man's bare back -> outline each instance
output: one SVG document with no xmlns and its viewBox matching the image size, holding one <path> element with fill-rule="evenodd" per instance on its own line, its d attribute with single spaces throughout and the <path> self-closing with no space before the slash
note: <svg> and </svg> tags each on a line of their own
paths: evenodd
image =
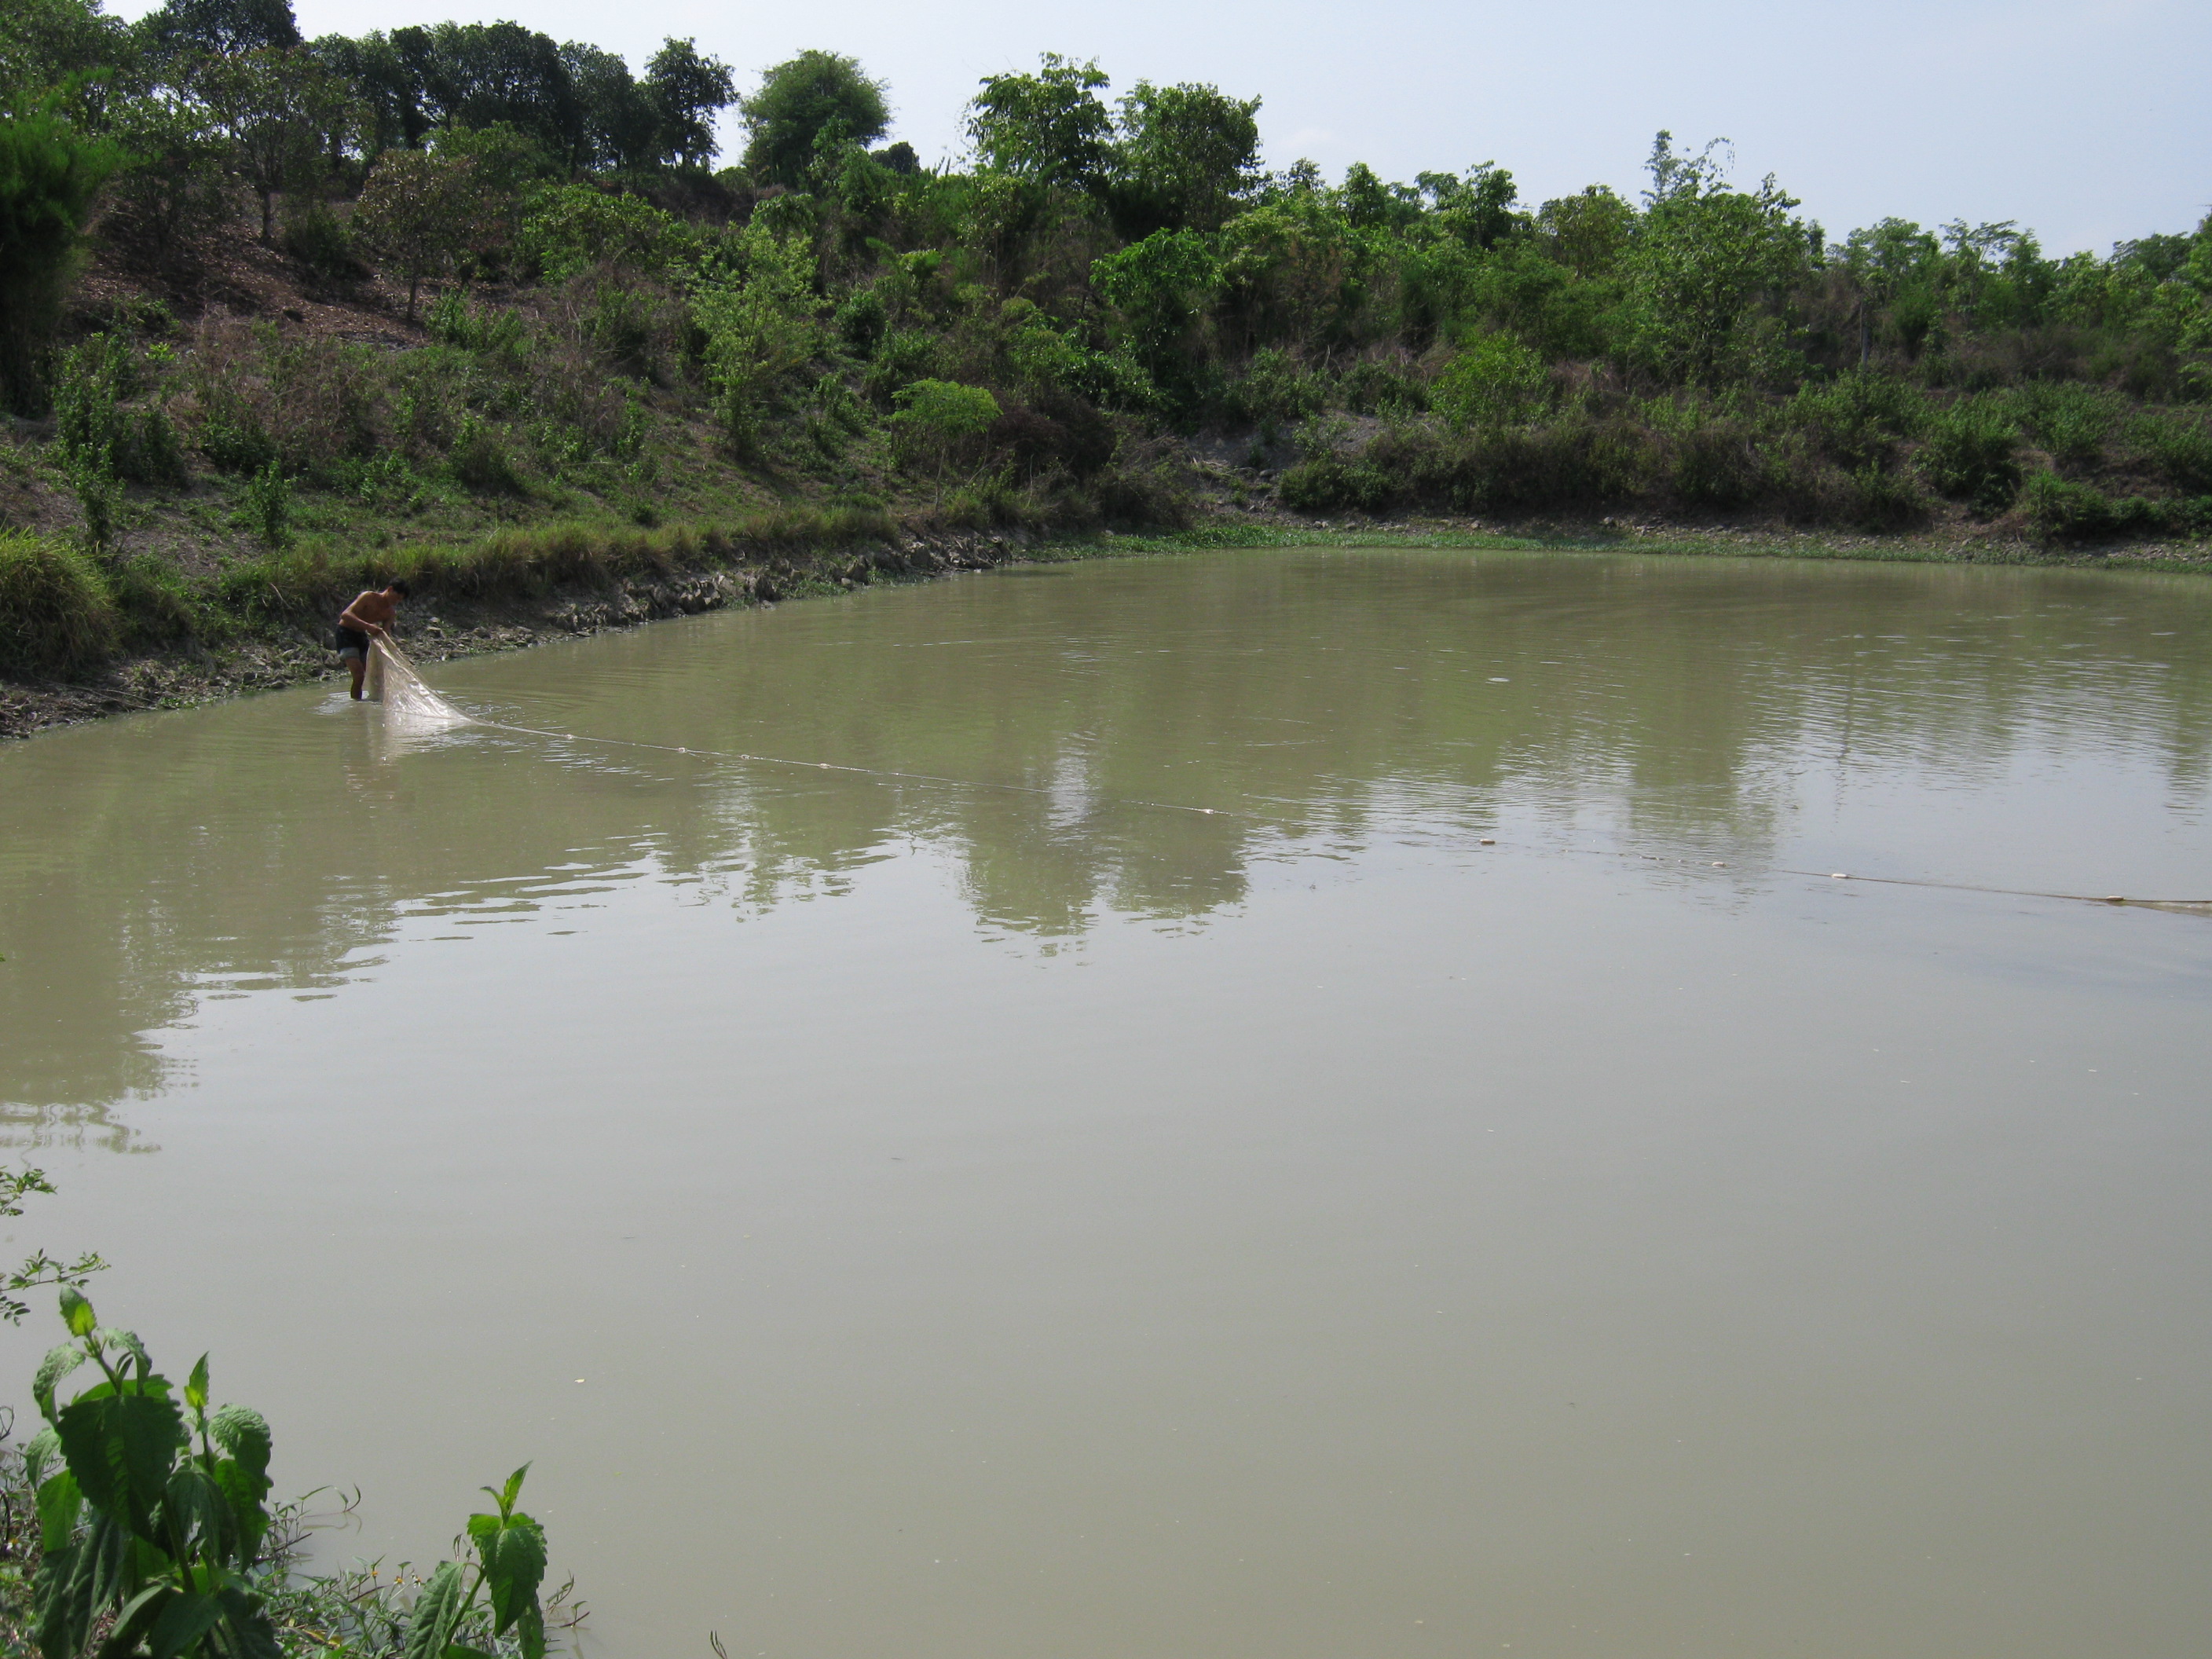
<svg viewBox="0 0 2212 1659">
<path fill-rule="evenodd" d="M 338 617 L 335 635 L 336 648 L 351 672 L 351 698 L 361 701 L 372 634 L 388 637 L 401 601 L 410 592 L 404 582 L 393 581 L 382 590 L 365 590 Z"/>
</svg>

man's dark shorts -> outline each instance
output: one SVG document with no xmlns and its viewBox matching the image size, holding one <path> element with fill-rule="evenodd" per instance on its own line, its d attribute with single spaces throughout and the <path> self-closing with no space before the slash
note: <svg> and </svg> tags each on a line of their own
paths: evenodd
<svg viewBox="0 0 2212 1659">
<path fill-rule="evenodd" d="M 369 637 L 364 631 L 340 626 L 334 629 L 335 647 L 342 659 L 358 655 L 365 663 L 368 658 Z"/>
</svg>

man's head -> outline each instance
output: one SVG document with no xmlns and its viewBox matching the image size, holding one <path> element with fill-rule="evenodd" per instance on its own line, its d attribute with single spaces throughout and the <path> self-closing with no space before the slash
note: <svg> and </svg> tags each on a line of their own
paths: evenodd
<svg viewBox="0 0 2212 1659">
<path fill-rule="evenodd" d="M 394 580 L 388 583 L 386 592 L 396 599 L 403 599 L 410 596 L 410 586 L 404 580 Z"/>
</svg>

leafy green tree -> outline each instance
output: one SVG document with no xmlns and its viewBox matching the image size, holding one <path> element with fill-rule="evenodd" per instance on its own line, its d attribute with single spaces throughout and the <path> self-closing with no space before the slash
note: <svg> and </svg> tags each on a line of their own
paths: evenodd
<svg viewBox="0 0 2212 1659">
<path fill-rule="evenodd" d="M 272 243 L 276 198 L 313 181 L 328 128 L 343 123 L 344 87 L 305 50 L 264 49 L 210 59 L 194 78 L 194 85 L 229 143 L 234 171 L 260 204 L 260 241 Z"/>
<path fill-rule="evenodd" d="M 579 103 L 583 141 L 572 161 L 579 167 L 640 171 L 656 166 L 662 158 L 660 114 L 623 59 L 616 54 L 587 44 L 569 42 L 560 49 Z"/>
<path fill-rule="evenodd" d="M 441 23 L 428 29 L 393 30 L 393 46 L 420 81 L 422 108 L 434 126 L 459 125 L 478 129 L 502 122 L 531 134 L 552 155 L 574 155 L 586 141 L 582 107 L 560 46 L 548 36 L 507 21 L 490 24 Z"/>
<path fill-rule="evenodd" d="M 1102 186 L 1112 157 L 1113 118 L 1099 92 L 1110 83 L 1093 60 L 1080 64 L 1046 52 L 1036 74 L 1007 73 L 985 77 L 968 111 L 965 130 L 978 159 L 985 167 L 1068 189 L 1090 192 Z"/>
<path fill-rule="evenodd" d="M 1540 407 L 1548 392 L 1548 379 L 1543 361 L 1532 349 L 1509 334 L 1493 333 L 1479 337 L 1448 364 L 1431 392 L 1431 404 L 1452 425 L 1463 428 L 1492 428 L 1526 420 Z"/>
<path fill-rule="evenodd" d="M 335 34 L 318 38 L 308 49 L 320 64 L 343 84 L 361 112 L 361 143 L 364 153 L 372 157 L 391 149 L 417 147 L 429 129 L 419 73 L 391 37 L 380 31 L 356 39 Z"/>
<path fill-rule="evenodd" d="M 1235 211 L 1239 197 L 1258 182 L 1256 114 L 1261 101 L 1232 100 L 1209 85 L 1188 83 L 1162 88 L 1140 80 L 1121 100 L 1113 197 L 1116 220 L 1127 234 L 1139 237 L 1153 229 L 1213 231 Z"/>
<path fill-rule="evenodd" d="M 1669 133 L 1660 132 L 1649 166 L 1653 182 L 1644 220 L 1625 265 L 1635 309 L 1635 351 L 1646 367 L 1673 381 L 1711 381 L 1731 350 L 1744 345 L 1744 331 L 1761 301 L 1778 301 L 1811 264 L 1812 246 L 1807 228 L 1789 211 L 1799 204 L 1769 176 L 1753 193 L 1729 189 L 1711 154 L 1723 141 L 1715 141 L 1693 158 L 1674 150 Z"/>
<path fill-rule="evenodd" d="M 392 150 L 381 156 L 368 178 L 353 218 L 353 227 L 362 241 L 404 276 L 408 283 L 407 320 L 414 322 L 422 279 L 443 271 L 466 246 L 479 196 L 474 161 L 465 157 L 445 157 L 422 151 Z"/>
<path fill-rule="evenodd" d="M 1418 185 L 1431 201 L 1434 226 L 1472 249 L 1486 252 L 1495 248 L 1517 228 L 1521 222 L 1512 210 L 1518 193 L 1510 173 L 1486 161 L 1471 168 L 1464 177 L 1427 172 L 1418 175 Z"/>
<path fill-rule="evenodd" d="M 759 88 L 737 101 L 750 137 L 743 162 L 755 178 L 799 189 L 807 185 L 825 136 L 834 146 L 870 143 L 882 136 L 890 123 L 884 84 L 866 76 L 855 58 L 821 50 L 810 50 L 765 70 Z"/>
<path fill-rule="evenodd" d="M 1535 228 L 1545 254 L 1558 264 L 1585 278 L 1607 276 L 1613 270 L 1635 232 L 1635 209 L 1606 185 L 1592 184 L 1577 195 L 1544 202 L 1535 217 Z"/>
<path fill-rule="evenodd" d="M 19 106 L 0 125 L 0 398 L 21 413 L 35 413 L 44 397 L 39 363 L 79 257 L 82 234 L 100 187 L 125 160 L 118 148 L 107 140 L 88 137 L 60 113 L 52 98 L 40 104 Z"/>
<path fill-rule="evenodd" d="M 301 45 L 301 40 L 290 0 L 172 0 L 145 20 L 149 35 L 164 52 L 223 56 Z"/>
<path fill-rule="evenodd" d="M 713 125 L 715 115 L 736 101 L 732 72 L 725 64 L 698 53 L 694 40 L 670 38 L 649 61 L 644 83 L 645 95 L 657 118 L 658 145 L 661 156 L 672 156 L 683 167 L 701 167 L 713 160 L 720 149 Z"/>
<path fill-rule="evenodd" d="M 196 238 L 231 217 L 233 208 L 228 184 L 228 145 L 204 103 L 165 88 L 146 97 L 128 100 L 116 110 L 112 129 L 114 140 L 128 158 L 103 192 L 100 230 L 102 240 L 130 264 L 146 270 L 161 270 L 179 264 Z"/>
<path fill-rule="evenodd" d="M 1000 404 L 987 387 L 925 378 L 900 389 L 895 393 L 896 411 L 890 419 L 895 444 L 904 464 L 933 461 L 940 495 L 948 467 L 976 444 L 1001 416 Z"/>
<path fill-rule="evenodd" d="M 58 109 L 89 133 L 106 131 L 107 113 L 116 101 L 143 88 L 140 47 L 137 33 L 118 20 L 102 15 L 97 0 L 12 0 L 0 9 L 0 108 L 55 95 Z"/>
</svg>

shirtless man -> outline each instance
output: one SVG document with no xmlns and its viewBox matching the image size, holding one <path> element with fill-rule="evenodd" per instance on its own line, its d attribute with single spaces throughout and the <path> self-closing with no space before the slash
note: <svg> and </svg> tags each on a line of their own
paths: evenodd
<svg viewBox="0 0 2212 1659">
<path fill-rule="evenodd" d="M 352 700 L 362 700 L 372 634 L 390 638 L 389 629 L 395 620 L 399 603 L 410 594 L 405 582 L 393 580 L 384 590 L 364 591 L 339 616 L 335 631 L 335 642 L 339 656 L 350 670 Z"/>
</svg>

